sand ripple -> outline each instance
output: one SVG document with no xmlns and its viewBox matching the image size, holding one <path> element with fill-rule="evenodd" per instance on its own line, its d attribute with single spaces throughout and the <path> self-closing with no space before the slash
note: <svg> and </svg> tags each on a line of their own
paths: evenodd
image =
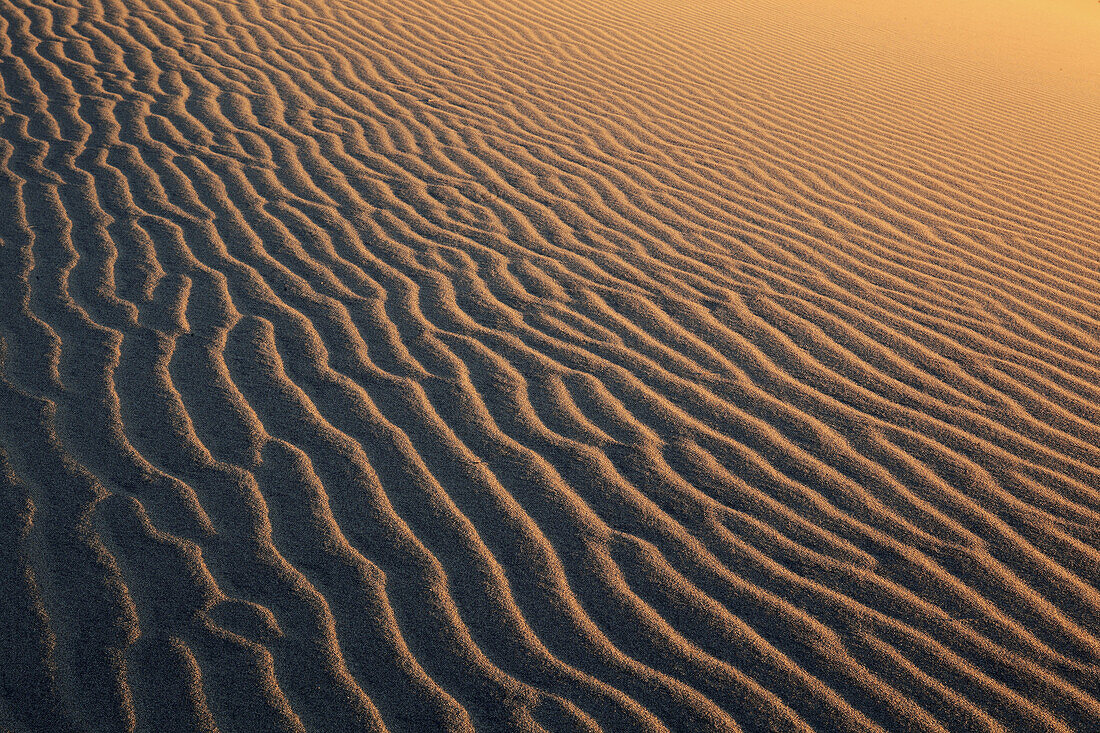
<svg viewBox="0 0 1100 733">
<path fill-rule="evenodd" d="M 21 731 L 359 731 L 1100 730 L 1100 185 L 1100 100 L 1041 90 L 1007 101 L 995 90 L 967 96 L 950 63 L 922 78 L 839 24 L 821 35 L 766 3 L 425 0 L 0 0 L 0 630 L 0 728 Z"/>
</svg>

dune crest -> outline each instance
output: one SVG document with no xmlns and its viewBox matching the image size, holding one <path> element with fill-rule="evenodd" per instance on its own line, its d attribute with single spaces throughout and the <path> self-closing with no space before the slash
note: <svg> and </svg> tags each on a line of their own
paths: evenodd
<svg viewBox="0 0 1100 733">
<path fill-rule="evenodd" d="M 884 6 L 649 0 L 458 0 L 0 0 L 0 592 L 0 729 L 18 731 L 1063 731 L 1100 729 L 1100 466 L 1100 65 L 1080 59 L 1093 17 L 1011 1 L 998 26 L 1030 63 L 989 42 L 954 44 L 991 2 Z"/>
</svg>

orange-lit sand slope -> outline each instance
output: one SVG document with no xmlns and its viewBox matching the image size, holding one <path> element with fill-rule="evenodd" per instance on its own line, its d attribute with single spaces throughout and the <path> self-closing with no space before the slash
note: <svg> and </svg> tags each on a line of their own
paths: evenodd
<svg viewBox="0 0 1100 733">
<path fill-rule="evenodd" d="M 0 731 L 189 731 L 1001 731 L 1100 730 L 1100 57 L 1100 10 L 1094 2 L 649 0 L 0 0 Z"/>
</svg>

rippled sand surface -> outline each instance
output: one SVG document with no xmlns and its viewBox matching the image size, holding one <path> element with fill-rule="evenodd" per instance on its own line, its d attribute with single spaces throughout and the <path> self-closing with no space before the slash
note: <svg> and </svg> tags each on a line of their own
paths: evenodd
<svg viewBox="0 0 1100 733">
<path fill-rule="evenodd" d="M 16 733 L 255 731 L 1100 731 L 1100 42 L 1100 10 L 1081 1 L 484 0 L 0 0 L 0 730 Z"/>
</svg>

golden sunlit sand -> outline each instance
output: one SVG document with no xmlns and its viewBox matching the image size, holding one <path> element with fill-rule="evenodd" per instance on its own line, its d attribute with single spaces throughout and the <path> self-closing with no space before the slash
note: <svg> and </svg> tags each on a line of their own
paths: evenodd
<svg viewBox="0 0 1100 733">
<path fill-rule="evenodd" d="M 0 731 L 16 733 L 363 731 L 1100 731 L 1100 5 L 1082 0 L 823 0 L 0 0 Z"/>
</svg>

